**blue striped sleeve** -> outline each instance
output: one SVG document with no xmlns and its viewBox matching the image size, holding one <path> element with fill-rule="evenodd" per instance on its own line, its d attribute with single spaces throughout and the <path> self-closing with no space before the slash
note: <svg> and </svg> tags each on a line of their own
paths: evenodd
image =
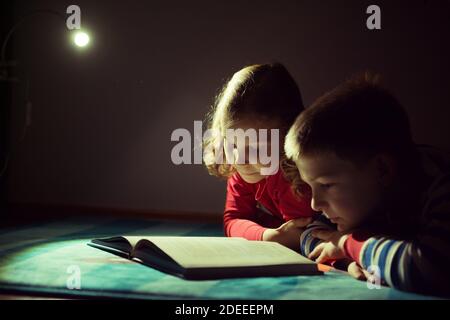
<svg viewBox="0 0 450 320">
<path fill-rule="evenodd" d="M 412 260 L 412 256 L 408 252 L 413 244 L 405 241 L 395 240 L 382 237 L 372 237 L 367 240 L 361 250 L 360 257 L 360 262 L 362 267 L 367 270 L 372 271 L 374 275 L 379 277 L 380 282 L 388 285 L 392 287 L 404 290 L 410 290 L 409 276 L 408 273 L 411 268 Z"/>
<path fill-rule="evenodd" d="M 323 241 L 319 239 L 312 236 L 312 231 L 319 229 L 336 230 L 330 224 L 325 222 L 319 219 L 313 222 L 306 227 L 305 231 L 302 232 L 300 239 L 300 250 L 301 254 L 307 257 L 314 249 L 317 245 L 323 242 Z"/>
</svg>

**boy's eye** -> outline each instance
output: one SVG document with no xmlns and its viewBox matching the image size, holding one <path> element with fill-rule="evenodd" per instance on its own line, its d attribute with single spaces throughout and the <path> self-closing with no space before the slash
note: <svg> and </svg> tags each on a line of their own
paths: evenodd
<svg viewBox="0 0 450 320">
<path fill-rule="evenodd" d="M 334 185 L 333 183 L 327 183 L 325 184 L 320 184 L 320 187 L 323 189 L 328 189 Z"/>
</svg>

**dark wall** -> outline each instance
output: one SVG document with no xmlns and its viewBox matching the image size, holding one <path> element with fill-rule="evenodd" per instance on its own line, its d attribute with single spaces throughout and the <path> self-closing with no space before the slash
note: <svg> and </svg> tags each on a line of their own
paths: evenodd
<svg viewBox="0 0 450 320">
<path fill-rule="evenodd" d="M 4 212 L 6 208 L 7 196 L 7 187 L 8 173 L 7 166 L 10 154 L 9 150 L 10 148 L 9 143 L 10 139 L 9 135 L 10 131 L 9 125 L 11 101 L 11 83 L 7 80 L 9 70 L 4 60 L 3 62 L 0 56 L 0 212 Z M 13 21 L 13 7 L 11 2 L 7 1 L 3 2 L 0 2 L 0 39 L 4 39 L 9 31 Z M 6 52 L 10 53 L 10 47 L 8 47 Z M 2 46 L 0 41 L 0 51 Z"/>
<path fill-rule="evenodd" d="M 170 160 L 171 132 L 178 127 L 193 130 L 193 120 L 202 120 L 223 81 L 244 65 L 276 60 L 285 64 L 298 82 L 306 104 L 355 72 L 370 69 L 381 73 L 387 86 L 393 90 L 409 112 L 416 141 L 429 143 L 450 149 L 449 109 L 450 105 L 449 57 L 450 15 L 450 1 L 376 1 L 382 8 L 382 30 L 368 31 L 365 25 L 367 8 L 373 1 L 304 1 L 84 1 L 75 1 L 82 9 L 82 26 L 91 30 L 93 45 L 85 51 L 75 50 L 69 43 L 58 19 L 44 16 L 29 19 L 16 33 L 13 55 L 22 62 L 17 74 L 30 83 L 29 97 L 33 104 L 32 124 L 22 142 L 18 142 L 23 126 L 24 112 L 25 80 L 13 88 L 13 105 L 12 138 L 14 150 L 9 169 L 9 201 L 18 202 L 61 203 L 156 210 L 221 212 L 224 200 L 224 183 L 209 176 L 201 165 L 175 166 Z M 13 3 L 18 16 L 34 9 L 53 9 L 63 12 L 72 1 L 40 1 L 18 0 Z"/>
</svg>

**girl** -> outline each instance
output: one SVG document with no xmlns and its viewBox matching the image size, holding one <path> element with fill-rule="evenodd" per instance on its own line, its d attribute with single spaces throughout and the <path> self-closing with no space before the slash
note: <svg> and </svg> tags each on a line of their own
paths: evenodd
<svg viewBox="0 0 450 320">
<path fill-rule="evenodd" d="M 242 163 L 230 162 L 207 161 L 207 159 L 217 159 L 217 153 L 225 154 L 226 161 L 230 159 L 230 153 L 222 145 L 228 129 L 268 129 L 278 129 L 280 138 L 276 141 L 268 141 L 266 146 L 274 143 L 283 146 L 284 136 L 300 112 L 304 109 L 301 94 L 294 80 L 283 65 L 274 62 L 274 64 L 254 65 L 246 67 L 234 74 L 230 81 L 224 86 L 207 118 L 209 129 L 220 134 L 204 140 L 205 162 L 210 174 L 227 180 L 227 191 L 224 215 L 224 230 L 227 237 L 241 237 L 251 240 L 275 241 L 295 250 L 299 250 L 301 229 L 310 222 L 314 212 L 310 206 L 311 197 L 306 183 L 303 190 L 295 195 L 288 180 L 289 176 L 297 177 L 295 165 L 287 161 L 282 147 L 278 155 L 281 169 L 270 175 L 263 175 L 261 169 L 265 167 L 259 159 L 253 163 L 246 162 Z M 246 143 L 244 152 L 248 154 L 251 146 Z M 236 145 L 231 145 L 237 153 L 239 159 L 240 153 Z M 261 148 L 261 140 L 256 143 L 256 149 Z M 219 149 L 211 147 L 219 145 Z M 302 198 L 297 194 L 303 194 Z"/>
</svg>

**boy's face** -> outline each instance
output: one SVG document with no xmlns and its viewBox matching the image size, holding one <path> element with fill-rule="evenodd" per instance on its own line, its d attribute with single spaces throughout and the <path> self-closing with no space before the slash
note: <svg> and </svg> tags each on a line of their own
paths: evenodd
<svg viewBox="0 0 450 320">
<path fill-rule="evenodd" d="M 369 161 L 361 167 L 340 158 L 333 153 L 324 153 L 310 156 L 302 156 L 296 163 L 302 178 L 312 188 L 312 198 L 311 205 L 314 210 L 323 212 L 332 222 L 336 224 L 339 231 L 346 232 L 358 226 L 380 202 L 382 191 L 379 178 L 379 174 L 374 160 Z"/>
</svg>

